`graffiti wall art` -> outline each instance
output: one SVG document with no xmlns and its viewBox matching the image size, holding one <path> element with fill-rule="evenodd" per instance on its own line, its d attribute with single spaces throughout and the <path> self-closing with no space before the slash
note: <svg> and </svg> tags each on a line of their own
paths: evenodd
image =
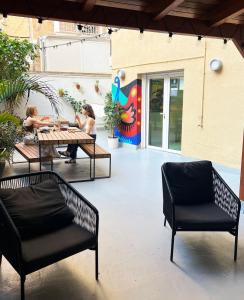
<svg viewBox="0 0 244 300">
<path fill-rule="evenodd" d="M 119 102 L 123 110 L 121 117 L 122 121 L 122 124 L 120 128 L 115 130 L 115 134 L 119 137 L 119 141 L 125 143 L 136 145 L 139 145 L 141 142 L 141 80 L 137 79 L 131 82 L 127 85 L 123 87 L 120 86 L 120 79 L 117 75 L 112 86 L 112 102 Z"/>
</svg>

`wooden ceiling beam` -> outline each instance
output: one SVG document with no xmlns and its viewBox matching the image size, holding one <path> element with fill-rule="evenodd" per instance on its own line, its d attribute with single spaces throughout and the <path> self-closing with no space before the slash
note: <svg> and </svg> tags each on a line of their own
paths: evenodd
<svg viewBox="0 0 244 300">
<path fill-rule="evenodd" d="M 83 3 L 82 9 L 84 12 L 88 12 L 92 11 L 94 7 L 96 4 L 96 0 L 85 0 Z"/>
<path fill-rule="evenodd" d="M 209 21 L 208 24 L 213 27 L 221 25 L 226 22 L 227 19 L 233 18 L 238 16 L 244 13 L 244 0 L 236 0 L 234 1 L 232 0 L 222 1 L 221 3 L 218 7 L 213 10 L 210 14 L 206 15 L 206 18 L 211 21 Z"/>
<path fill-rule="evenodd" d="M 155 21 L 158 21 L 164 18 L 169 12 L 173 10 L 185 1 L 183 0 L 168 0 L 164 1 L 157 1 L 160 3 L 157 3 L 156 8 L 158 12 L 158 13 L 154 18 Z"/>
<path fill-rule="evenodd" d="M 138 18 L 138 11 L 130 11 L 129 14 L 127 9 L 120 9 L 108 7 L 105 8 L 101 6 L 97 5 L 94 6 L 92 14 L 87 13 L 82 10 L 81 3 L 77 3 L 68 1 L 63 2 L 62 6 L 57 6 L 57 0 L 53 2 L 49 0 L 36 1 L 35 9 L 27 5 L 25 1 L 18 1 L 0 0 L 0 7 L 3 8 L 2 12 L 6 12 L 8 15 L 12 15 L 37 18 L 41 16 L 45 20 L 54 20 L 66 22 L 91 24 L 98 25 L 109 25 L 113 27 L 139 30 L 137 29 L 141 27 L 145 30 L 159 32 L 173 32 L 177 34 L 211 37 L 223 39 L 223 38 L 232 39 L 238 47 L 239 51 L 243 56 L 243 45 L 244 39 L 243 35 L 244 31 L 244 25 L 239 25 L 227 23 L 221 25 L 217 27 L 209 27 L 205 21 L 198 19 L 191 19 L 184 17 L 182 17 L 167 15 L 162 20 L 154 21 L 151 13 L 140 12 L 140 18 Z M 46 8 L 49 2 L 48 9 Z"/>
<path fill-rule="evenodd" d="M 244 41 L 241 41 L 238 39 L 233 38 L 232 40 L 236 47 L 239 51 L 243 58 L 244 58 Z"/>
</svg>

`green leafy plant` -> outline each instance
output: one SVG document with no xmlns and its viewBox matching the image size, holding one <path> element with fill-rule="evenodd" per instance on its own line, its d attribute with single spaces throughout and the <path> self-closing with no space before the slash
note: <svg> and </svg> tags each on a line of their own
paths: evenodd
<svg viewBox="0 0 244 300">
<path fill-rule="evenodd" d="M 112 96 L 111 92 L 110 92 L 106 94 L 105 99 L 105 104 L 104 109 L 105 117 L 104 122 L 105 120 L 105 129 L 109 131 L 110 137 L 111 137 L 115 138 L 114 131 L 115 127 L 120 128 L 121 124 L 121 115 L 123 111 L 123 110 L 118 102 L 113 102 L 112 100 Z"/>
<path fill-rule="evenodd" d="M 68 91 L 63 89 L 59 89 L 58 92 L 60 97 L 65 101 L 71 105 L 75 113 L 80 112 L 82 107 L 86 102 L 86 100 L 85 99 L 81 100 L 77 100 L 73 97 L 70 95 Z"/>
<path fill-rule="evenodd" d="M 37 55 L 36 52 L 38 46 L 31 43 L 27 40 L 22 40 L 14 38 L 15 39 L 11 38 L 6 34 L 0 31 L 0 80 L 10 79 L 14 80 L 25 74 L 29 71 L 30 66 L 30 62 L 34 60 Z"/>
<path fill-rule="evenodd" d="M 47 97 L 56 113 L 58 114 L 58 109 L 59 99 L 57 94 L 53 88 L 45 81 L 41 80 L 41 77 L 36 75 L 32 76 L 24 76 L 14 80 L 0 80 L 0 103 L 4 103 L 6 110 L 12 113 L 14 112 L 14 108 L 18 107 L 24 98 L 26 97 L 26 103 L 28 102 L 29 96 L 31 91 L 39 93 Z"/>
<path fill-rule="evenodd" d="M 9 161 L 13 153 L 15 144 L 22 136 L 22 130 L 20 124 L 20 120 L 16 117 L 12 115 L 7 112 L 2 112 L 4 113 L 0 113 L 0 160 L 2 161 L 7 160 Z"/>
<path fill-rule="evenodd" d="M 48 98 L 56 113 L 58 113 L 58 106 L 59 98 L 55 91 L 48 83 L 44 81 L 38 76 L 29 76 L 28 72 L 30 67 L 30 62 L 34 60 L 37 55 L 38 46 L 33 44 L 26 40 L 13 39 L 4 33 L 0 32 L 0 103 L 4 104 L 7 111 L 13 113 L 15 107 L 18 107 L 22 100 L 26 97 L 27 103 L 31 91 L 37 92 L 42 94 Z"/>
</svg>

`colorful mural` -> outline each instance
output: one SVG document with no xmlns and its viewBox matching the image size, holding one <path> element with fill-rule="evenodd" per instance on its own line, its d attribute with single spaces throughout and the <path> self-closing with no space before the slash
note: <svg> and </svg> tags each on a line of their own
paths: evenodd
<svg viewBox="0 0 244 300">
<path fill-rule="evenodd" d="M 120 79 L 117 75 L 112 86 L 112 101 L 114 102 L 118 101 L 124 110 L 121 116 L 122 120 L 122 124 L 120 129 L 115 129 L 115 134 L 119 137 L 119 141 L 125 143 L 136 145 L 139 145 L 141 142 L 141 80 L 137 79 L 133 81 L 127 85 L 121 88 L 120 85 Z"/>
</svg>

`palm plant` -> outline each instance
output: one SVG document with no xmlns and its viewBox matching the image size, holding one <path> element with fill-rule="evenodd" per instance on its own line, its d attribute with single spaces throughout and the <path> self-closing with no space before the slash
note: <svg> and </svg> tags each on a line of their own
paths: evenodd
<svg viewBox="0 0 244 300">
<path fill-rule="evenodd" d="M 31 91 L 39 93 L 43 95 L 48 98 L 52 107 L 58 115 L 59 110 L 58 105 L 59 99 L 57 94 L 53 88 L 45 81 L 41 80 L 40 76 L 35 75 L 33 76 L 23 76 L 14 80 L 0 80 L 0 103 L 4 104 L 6 110 L 12 113 L 14 112 L 14 108 L 19 106 L 24 97 L 28 97 L 26 103 L 28 103 L 29 97 Z"/>
</svg>

